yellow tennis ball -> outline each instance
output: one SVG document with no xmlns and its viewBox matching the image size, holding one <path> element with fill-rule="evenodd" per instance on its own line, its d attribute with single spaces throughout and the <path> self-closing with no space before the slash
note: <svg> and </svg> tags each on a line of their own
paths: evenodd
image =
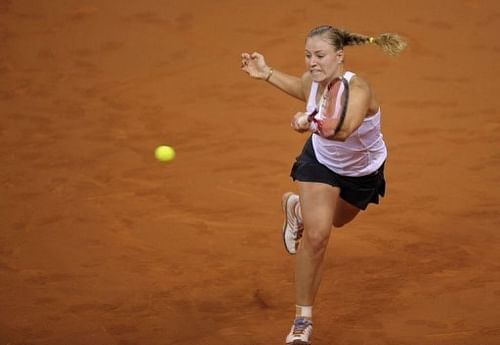
<svg viewBox="0 0 500 345">
<path fill-rule="evenodd" d="M 162 162 L 168 162 L 172 161 L 175 157 L 175 151 L 172 147 L 164 145 L 160 145 L 162 146 L 158 146 L 155 150 L 155 155 L 156 159 Z"/>
</svg>

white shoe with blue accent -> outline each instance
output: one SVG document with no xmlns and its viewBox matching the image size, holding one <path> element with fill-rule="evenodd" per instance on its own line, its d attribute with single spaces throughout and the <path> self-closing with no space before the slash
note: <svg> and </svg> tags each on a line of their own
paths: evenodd
<svg viewBox="0 0 500 345">
<path fill-rule="evenodd" d="M 299 317 L 294 320 L 291 330 L 286 339 L 286 345 L 310 345 L 311 343 L 309 339 L 312 333 L 312 320 L 305 318 Z"/>
</svg>

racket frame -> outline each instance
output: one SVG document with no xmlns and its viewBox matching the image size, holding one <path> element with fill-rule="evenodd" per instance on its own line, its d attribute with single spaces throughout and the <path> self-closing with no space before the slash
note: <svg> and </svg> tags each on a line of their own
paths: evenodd
<svg viewBox="0 0 500 345">
<path fill-rule="evenodd" d="M 333 134 L 327 138 L 333 138 L 341 128 L 344 122 L 347 110 L 347 107 L 349 99 L 349 81 L 343 77 L 339 77 L 330 82 L 327 87 L 327 93 L 338 79 L 343 84 L 344 90 L 341 96 L 342 97 L 342 101 L 339 119 Z M 312 112 L 308 114 L 308 120 L 310 124 L 310 130 L 317 134 L 321 131 L 322 123 L 315 118 L 318 113 L 318 108 L 315 108 Z"/>
</svg>

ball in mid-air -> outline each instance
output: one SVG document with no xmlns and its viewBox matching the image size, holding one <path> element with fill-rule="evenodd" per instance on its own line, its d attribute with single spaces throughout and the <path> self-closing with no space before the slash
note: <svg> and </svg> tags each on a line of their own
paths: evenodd
<svg viewBox="0 0 500 345">
<path fill-rule="evenodd" d="M 156 159 L 162 162 L 168 162 L 172 161 L 175 157 L 175 151 L 172 147 L 165 145 L 160 145 L 162 146 L 158 146 L 155 150 L 155 155 Z"/>
</svg>

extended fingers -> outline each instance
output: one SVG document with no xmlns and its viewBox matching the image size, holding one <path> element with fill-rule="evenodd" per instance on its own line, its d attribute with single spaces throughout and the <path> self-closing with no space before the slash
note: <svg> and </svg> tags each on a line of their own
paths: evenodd
<svg viewBox="0 0 500 345">
<path fill-rule="evenodd" d="M 246 53 L 242 53 L 241 56 L 241 68 L 243 69 L 248 66 L 248 65 L 250 58 L 250 54 Z"/>
<path fill-rule="evenodd" d="M 253 59 L 256 59 L 262 57 L 262 55 L 256 52 L 253 52 L 251 55 L 252 60 Z"/>
</svg>

